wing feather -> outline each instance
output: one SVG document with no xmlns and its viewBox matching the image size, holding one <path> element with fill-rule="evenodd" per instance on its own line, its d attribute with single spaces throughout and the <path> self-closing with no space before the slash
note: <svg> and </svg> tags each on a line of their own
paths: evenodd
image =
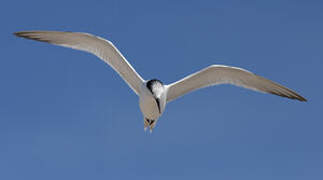
<svg viewBox="0 0 323 180">
<path fill-rule="evenodd" d="M 258 91 L 265 93 L 269 93 L 284 97 L 301 101 L 307 101 L 305 98 L 293 91 L 279 84 L 267 79 L 240 68 L 220 65 L 213 65 L 201 70 L 167 86 L 168 91 L 167 96 L 167 102 L 171 101 L 185 94 L 198 89 L 214 85 L 225 84 L 230 84 Z"/>
<path fill-rule="evenodd" d="M 134 92 L 138 95 L 142 84 L 144 81 L 141 76 L 140 76 L 126 59 L 119 51 L 111 42 L 100 37 L 95 36 L 87 33 L 71 32 L 47 31 L 23 31 L 19 32 L 15 32 L 14 34 L 19 37 L 45 42 L 57 45 L 71 48 L 91 53 L 97 56 L 112 67 L 126 82 L 130 86 Z"/>
</svg>

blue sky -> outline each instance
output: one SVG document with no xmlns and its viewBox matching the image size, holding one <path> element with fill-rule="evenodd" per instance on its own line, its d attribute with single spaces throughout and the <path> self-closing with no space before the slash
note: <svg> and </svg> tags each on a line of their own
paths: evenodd
<svg viewBox="0 0 323 180">
<path fill-rule="evenodd" d="M 323 179 L 323 125 L 322 110 L 323 20 L 323 1 L 135 1 L 115 0 L 71 1 L 59 0 L 51 1 L 35 0 L 26 1 L 6 0 L 1 3 L 0 12 L 1 27 L 0 94 L 0 179 L 12 180 L 31 179 L 35 180 L 52 179 L 158 179 L 274 179 L 278 180 Z M 55 30 L 89 32 L 111 40 L 145 79 L 157 78 L 166 83 L 170 83 L 212 64 L 225 64 L 244 68 L 294 89 L 310 101 L 305 103 L 255 92 L 227 85 L 212 87 L 189 94 L 167 105 L 166 109 L 152 135 L 143 131 L 143 119 L 138 104 L 138 98 L 112 69 L 94 56 L 86 53 L 14 37 L 12 33 L 20 30 Z"/>
</svg>

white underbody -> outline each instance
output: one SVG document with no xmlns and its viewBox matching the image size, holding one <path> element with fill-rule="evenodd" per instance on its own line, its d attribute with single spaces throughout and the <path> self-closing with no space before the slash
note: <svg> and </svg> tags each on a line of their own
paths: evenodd
<svg viewBox="0 0 323 180">
<path fill-rule="evenodd" d="M 139 105 L 144 117 L 150 120 L 156 120 L 160 117 L 164 110 L 166 105 L 166 97 L 167 93 L 166 88 L 161 89 L 159 94 L 158 95 L 158 96 L 160 100 L 160 111 L 159 111 L 157 103 L 153 95 L 150 91 L 146 86 L 146 84 L 143 84 L 142 88 L 141 88 L 139 100 Z"/>
</svg>

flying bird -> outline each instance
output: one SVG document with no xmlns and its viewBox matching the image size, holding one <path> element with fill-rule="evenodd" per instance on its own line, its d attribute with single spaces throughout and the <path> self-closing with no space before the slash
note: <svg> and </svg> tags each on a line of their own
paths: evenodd
<svg viewBox="0 0 323 180">
<path fill-rule="evenodd" d="M 307 101 L 306 99 L 292 90 L 272 81 L 241 68 L 222 65 L 211 65 L 176 82 L 167 85 L 158 79 L 144 80 L 136 71 L 126 59 L 111 42 L 103 38 L 86 33 L 74 32 L 46 31 L 23 31 L 14 33 L 16 36 L 66 47 L 84 51 L 94 54 L 112 67 L 124 80 L 139 97 L 139 105 L 144 117 L 144 127 L 145 131 L 149 127 L 151 133 L 157 122 L 157 121 L 164 111 L 167 103 L 195 90 L 210 86 L 222 84 L 230 84 L 265 93 L 268 93 L 301 101 Z"/>
</svg>

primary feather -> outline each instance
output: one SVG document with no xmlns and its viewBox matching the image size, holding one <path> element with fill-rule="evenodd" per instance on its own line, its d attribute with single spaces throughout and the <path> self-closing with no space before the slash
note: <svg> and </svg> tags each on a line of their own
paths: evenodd
<svg viewBox="0 0 323 180">
<path fill-rule="evenodd" d="M 292 99 L 296 99 L 300 101 L 305 101 L 307 100 L 295 92 L 279 84 L 240 68 L 221 65 L 213 65 L 201 70 L 167 86 L 168 91 L 167 96 L 167 102 L 171 101 L 185 94 L 198 89 L 209 86 L 221 84 L 230 84 L 262 92 L 269 93 Z"/>
<path fill-rule="evenodd" d="M 71 32 L 47 31 L 22 31 L 14 33 L 17 36 L 29 39 L 45 42 L 57 45 L 71 48 L 88 52 L 93 54 L 97 56 L 112 67 L 127 83 L 133 90 L 138 96 L 140 91 L 141 86 L 144 81 L 131 65 L 119 51 L 111 42 L 100 37 L 95 36 L 87 33 Z"/>
</svg>

